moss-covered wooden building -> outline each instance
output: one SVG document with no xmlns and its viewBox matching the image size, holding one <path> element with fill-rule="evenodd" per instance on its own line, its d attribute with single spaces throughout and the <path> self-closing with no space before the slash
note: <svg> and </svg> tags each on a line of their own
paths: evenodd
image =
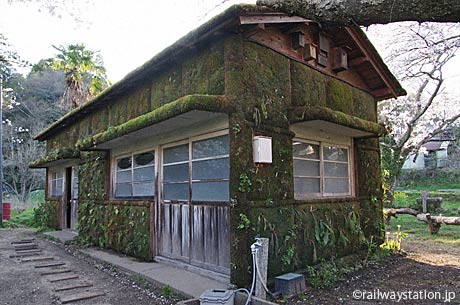
<svg viewBox="0 0 460 305">
<path fill-rule="evenodd" d="M 254 6 L 234 6 L 176 42 L 94 99 L 67 114 L 36 136 L 37 141 L 46 141 L 46 156 L 30 166 L 47 168 L 46 204 L 50 212 L 50 227 L 78 229 L 80 240 L 148 260 L 161 260 L 202 269 L 222 275 L 238 285 L 247 283 L 250 276 L 250 245 L 256 236 L 270 237 L 269 274 L 273 276 L 302 268 L 323 258 L 348 254 L 359 248 L 364 239 L 378 240 L 382 235 L 380 160 L 378 137 L 385 130 L 377 122 L 377 101 L 398 96 L 405 93 L 361 30 L 354 27 L 321 28 L 316 22 Z"/>
</svg>

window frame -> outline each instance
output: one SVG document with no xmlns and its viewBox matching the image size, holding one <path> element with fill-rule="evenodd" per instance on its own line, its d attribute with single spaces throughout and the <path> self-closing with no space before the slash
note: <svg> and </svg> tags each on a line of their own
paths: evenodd
<svg viewBox="0 0 460 305">
<path fill-rule="evenodd" d="M 294 191 L 294 198 L 297 200 L 318 199 L 323 198 L 346 198 L 355 196 L 354 176 L 354 161 L 353 144 L 352 137 L 349 145 L 345 144 L 336 144 L 332 141 L 328 140 L 323 141 L 321 140 L 314 140 L 301 137 L 294 137 L 292 146 L 296 142 L 307 144 L 319 145 L 319 164 L 320 193 L 303 193 L 299 194 Z M 325 192 L 325 179 L 345 179 L 345 177 L 341 177 L 325 176 L 325 170 L 324 163 L 332 163 L 347 164 L 348 176 L 348 192 L 336 193 Z M 343 161 L 333 161 L 324 159 L 324 147 L 328 146 L 336 147 L 347 150 L 347 162 Z M 319 176 L 303 176 L 294 174 L 294 160 L 312 160 L 316 161 L 318 159 L 314 159 L 295 157 L 293 153 L 293 174 L 294 184 L 296 178 L 316 178 Z"/>
<path fill-rule="evenodd" d="M 191 203 L 195 202 L 197 203 L 201 202 L 212 203 L 228 203 L 230 200 L 230 171 L 228 178 L 195 179 L 193 179 L 193 163 L 195 162 L 228 158 L 229 162 L 227 163 L 230 169 L 230 136 L 228 129 L 222 130 L 213 132 L 192 137 L 186 139 L 165 144 L 161 146 L 161 161 L 158 167 L 160 173 L 159 177 L 158 188 L 161 193 L 160 197 L 163 202 L 172 203 Z M 186 144 L 188 145 L 188 160 L 170 163 L 166 165 L 188 164 L 188 200 L 176 199 L 172 200 L 164 198 L 164 154 L 165 149 L 180 146 Z M 229 198 L 226 200 L 193 200 L 193 182 L 209 182 L 219 182 L 224 181 L 228 182 L 229 194 Z M 224 136 L 228 136 L 229 146 L 228 153 L 225 155 L 221 155 L 210 157 L 199 158 L 193 159 L 193 143 L 218 137 Z M 168 182 L 165 184 L 185 183 L 185 181 L 179 182 Z"/>
<path fill-rule="evenodd" d="M 156 181 L 157 169 L 157 149 L 153 148 L 146 149 L 135 151 L 128 153 L 113 156 L 112 161 L 112 166 L 110 171 L 112 184 L 111 193 L 111 198 L 115 200 L 128 200 L 126 201 L 136 200 L 153 199 L 156 197 L 157 189 Z M 143 196 L 138 196 L 134 195 L 134 183 L 135 185 L 134 176 L 134 156 L 145 153 L 147 152 L 151 152 L 154 154 L 154 158 L 153 165 L 143 166 L 135 168 L 153 167 L 153 180 L 150 180 L 153 182 L 154 190 L 153 195 Z M 116 192 L 117 190 L 117 176 L 118 172 L 117 168 L 118 160 L 128 157 L 132 158 L 131 159 L 131 164 L 130 169 L 131 175 L 131 179 L 129 183 L 131 187 L 131 196 L 117 196 Z M 149 179 L 145 181 L 150 181 Z"/>
<path fill-rule="evenodd" d="M 49 171 L 48 178 L 48 198 L 53 199 L 57 199 L 61 198 L 64 193 L 64 187 L 65 189 L 64 183 L 65 169 L 61 168 L 57 169 L 54 169 Z M 56 195 L 58 182 L 60 179 L 61 183 L 61 194 L 57 194 Z M 58 178 L 56 175 L 60 173 L 62 177 Z"/>
</svg>

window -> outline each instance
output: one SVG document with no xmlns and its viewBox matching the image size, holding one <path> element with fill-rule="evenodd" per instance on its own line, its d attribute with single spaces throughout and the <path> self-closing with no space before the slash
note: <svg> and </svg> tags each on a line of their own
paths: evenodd
<svg viewBox="0 0 460 305">
<path fill-rule="evenodd" d="M 191 141 L 187 143 L 163 149 L 163 199 L 177 201 L 189 201 L 191 196 L 191 200 L 196 201 L 229 201 L 229 142 L 228 135 L 224 135 L 203 140 Z"/>
<path fill-rule="evenodd" d="M 164 149 L 163 154 L 163 199 L 168 200 L 174 200 L 189 201 L 189 145 L 187 144 L 186 144 Z"/>
<path fill-rule="evenodd" d="M 56 198 L 61 197 L 63 193 L 63 189 L 64 173 L 63 171 L 54 171 L 56 172 L 51 172 L 50 177 L 50 197 Z"/>
<path fill-rule="evenodd" d="M 153 151 L 139 153 L 116 159 L 116 172 L 115 193 L 115 197 L 120 198 L 149 197 L 154 196 L 155 188 L 155 156 Z"/>
<path fill-rule="evenodd" d="M 347 196 L 352 195 L 351 188 L 350 147 L 320 142 L 306 141 L 294 141 L 293 146 L 294 182 L 294 190 L 296 199 L 301 199 L 314 197 L 339 196 Z"/>
</svg>

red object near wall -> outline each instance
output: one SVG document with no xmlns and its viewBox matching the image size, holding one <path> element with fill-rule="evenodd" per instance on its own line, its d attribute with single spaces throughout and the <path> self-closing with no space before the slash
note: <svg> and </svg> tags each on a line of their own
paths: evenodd
<svg viewBox="0 0 460 305">
<path fill-rule="evenodd" d="M 3 220 L 10 220 L 11 214 L 11 203 L 3 202 Z"/>
</svg>

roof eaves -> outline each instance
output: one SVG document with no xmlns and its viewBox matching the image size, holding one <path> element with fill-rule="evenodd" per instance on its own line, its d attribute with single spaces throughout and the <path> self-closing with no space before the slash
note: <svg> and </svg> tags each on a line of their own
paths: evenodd
<svg viewBox="0 0 460 305">
<path fill-rule="evenodd" d="M 385 63 L 374 46 L 367 37 L 361 28 L 354 26 L 352 27 L 346 27 L 347 32 L 349 33 L 358 44 L 359 47 L 366 53 L 365 55 L 369 57 L 372 64 L 374 68 L 391 91 L 391 94 L 383 96 L 377 98 L 381 100 L 393 97 L 396 98 L 407 94 L 406 90 L 404 89 Z"/>
</svg>

